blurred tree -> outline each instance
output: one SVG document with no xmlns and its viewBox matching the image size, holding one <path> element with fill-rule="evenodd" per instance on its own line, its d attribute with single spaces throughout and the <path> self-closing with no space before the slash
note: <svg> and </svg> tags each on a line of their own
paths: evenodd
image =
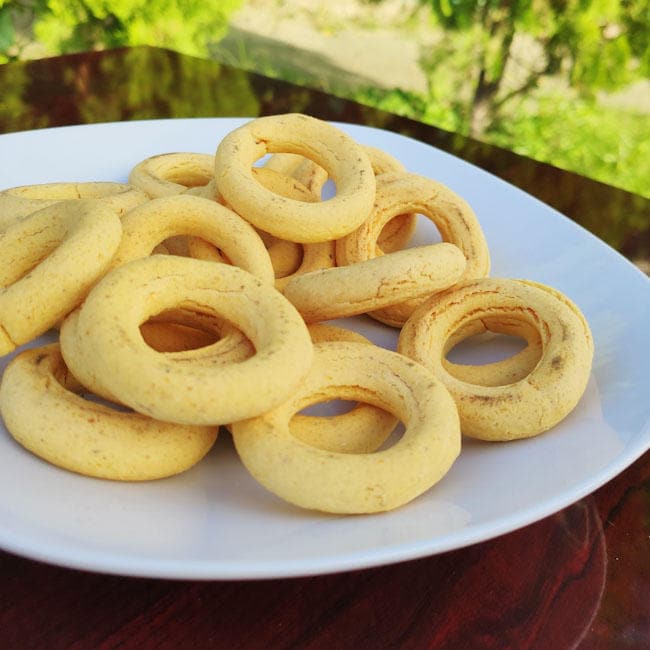
<svg viewBox="0 0 650 650">
<path fill-rule="evenodd" d="M 54 54 L 131 45 L 149 45 L 165 47 L 197 56 L 207 56 L 209 44 L 218 40 L 226 33 L 229 16 L 241 5 L 243 0 L 216 0 L 205 2 L 190 0 L 0 0 L 0 61 L 20 56 L 21 30 L 32 30 L 34 39 L 43 46 L 46 54 Z"/>
<path fill-rule="evenodd" d="M 582 95 L 592 94 L 596 89 L 612 90 L 648 74 L 650 70 L 650 5 L 647 0 L 420 0 L 421 4 L 431 6 L 435 17 L 447 31 L 440 44 L 431 50 L 427 63 L 432 81 L 432 94 L 448 104 L 450 109 L 458 113 L 472 136 L 479 137 L 496 122 L 503 107 L 513 99 L 530 93 L 542 79 L 552 75 L 564 79 Z M 454 79 L 437 90 L 434 85 L 445 75 Z M 515 49 L 516 39 L 524 43 L 524 48 Z"/>
</svg>

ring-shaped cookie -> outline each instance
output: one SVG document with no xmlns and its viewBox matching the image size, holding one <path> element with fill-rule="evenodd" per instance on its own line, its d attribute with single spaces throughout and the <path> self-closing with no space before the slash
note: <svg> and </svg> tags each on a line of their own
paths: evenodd
<svg viewBox="0 0 650 650">
<path fill-rule="evenodd" d="M 139 188 L 151 198 L 156 198 L 175 195 L 185 192 L 189 189 L 205 187 L 213 178 L 214 166 L 214 156 L 209 154 L 186 152 L 171 152 L 152 156 L 143 160 L 133 167 L 129 175 L 129 183 Z"/>
<path fill-rule="evenodd" d="M 400 354 L 372 345 L 339 342 L 315 344 L 313 367 L 298 390 L 286 402 L 264 415 L 232 424 L 233 439 L 239 456 L 254 478 L 269 490 L 289 502 L 305 508 L 335 513 L 370 513 L 390 510 L 405 504 L 429 489 L 447 473 L 460 451 L 460 433 L 457 410 L 447 390 L 429 371 Z M 327 397 L 354 400 L 372 404 L 392 413 L 404 424 L 405 430 L 400 440 L 390 447 L 370 454 L 336 453 L 308 445 L 291 434 L 289 424 L 293 415 L 309 404 Z"/>
<path fill-rule="evenodd" d="M 375 192 L 375 179 L 369 160 L 362 147 L 340 129 L 326 122 L 299 113 L 258 118 L 231 132 L 220 142 L 215 155 L 215 178 L 218 189 L 227 203 L 233 206 L 234 210 L 256 226 L 281 238 L 302 243 L 312 243 L 333 240 L 352 232 L 367 218 L 371 211 Z M 285 198 L 267 190 L 253 179 L 252 164 L 266 154 L 277 152 L 299 153 L 325 168 L 336 185 L 336 194 L 332 199 L 310 203 Z"/>
<path fill-rule="evenodd" d="M 93 200 L 72 200 L 58 202 L 31 214 L 16 222 L 0 233 L 0 257 L 3 261 L 0 271 L 0 354 L 4 354 L 44 333 L 79 304 L 96 281 L 107 269 L 120 241 L 122 223 L 114 210 Z"/>
<path fill-rule="evenodd" d="M 361 314 L 449 288 L 461 277 L 466 265 L 466 260 L 460 249 L 452 244 L 444 243 L 406 249 L 355 263 L 296 276 L 284 287 L 284 295 L 294 304 L 307 323 Z"/>
<path fill-rule="evenodd" d="M 64 200 L 83 199 L 92 199 L 100 202 L 116 211 L 120 217 L 133 208 L 147 201 L 148 197 L 140 190 L 131 185 L 111 182 L 84 182 L 76 183 L 62 182 L 20 186 L 10 188 L 0 192 L 0 231 L 15 221 L 43 208 Z"/>
<path fill-rule="evenodd" d="M 92 477 L 125 481 L 139 481 L 163 478 L 186 471 L 204 457 L 216 440 L 219 427 L 191 426 L 161 422 L 137 413 L 123 411 L 86 399 L 70 390 L 70 382 L 66 380 L 67 371 L 57 343 L 43 347 L 30 349 L 20 353 L 7 366 L 0 385 L 0 410 L 8 431 L 25 448 L 56 466 Z"/>
<path fill-rule="evenodd" d="M 93 377 L 93 383 L 102 387 L 120 402 L 146 415 L 167 421 L 189 424 L 224 424 L 263 413 L 286 399 L 295 389 L 310 367 L 313 347 L 306 325 L 294 307 L 277 290 L 238 267 L 173 256 L 156 255 L 135 260 L 112 270 L 97 283 L 79 309 L 75 326 L 71 331 L 76 355 L 68 359 L 63 332 L 70 318 L 63 323 L 61 335 L 62 353 L 73 374 L 77 375 L 74 363 L 79 364 Z M 207 314 L 213 313 L 233 323 L 253 343 L 256 353 L 241 362 L 224 364 L 210 358 L 170 359 L 167 354 L 156 352 L 144 342 L 139 327 L 150 317 L 171 308 L 188 309 Z"/>
<path fill-rule="evenodd" d="M 217 247 L 231 263 L 251 273 L 265 282 L 273 285 L 275 277 L 268 251 L 254 228 L 231 210 L 216 202 L 189 195 L 175 195 L 153 199 L 129 212 L 122 221 L 123 232 L 121 242 L 111 266 L 115 267 L 137 258 L 150 255 L 157 244 L 179 235 L 198 237 Z"/>
<path fill-rule="evenodd" d="M 398 344 L 399 352 L 427 366 L 448 388 L 457 403 L 463 434 L 485 440 L 510 440 L 534 436 L 553 427 L 571 412 L 584 392 L 589 378 L 593 354 L 593 340 L 585 318 L 575 304 L 559 292 L 548 287 L 522 280 L 485 278 L 462 283 L 448 291 L 436 295 L 422 304 L 402 328 Z M 541 357 L 532 370 L 522 379 L 505 385 L 484 386 L 460 380 L 449 373 L 442 362 L 449 338 L 479 319 L 505 318 L 520 321 L 536 329 L 541 340 Z"/>
<path fill-rule="evenodd" d="M 473 210 L 462 198 L 440 183 L 419 175 L 405 172 L 383 174 L 377 177 L 377 187 L 375 203 L 372 214 L 356 231 L 337 241 L 336 258 L 339 266 L 374 258 L 377 254 L 377 240 L 386 223 L 398 214 L 411 213 L 422 214 L 436 226 L 443 241 L 452 243 L 459 247 L 468 261 L 462 279 L 471 279 L 485 276 L 489 273 L 490 261 L 488 246 L 480 224 Z M 369 315 L 384 323 L 399 327 L 404 323 L 420 301 L 415 300 L 373 312 Z"/>
</svg>

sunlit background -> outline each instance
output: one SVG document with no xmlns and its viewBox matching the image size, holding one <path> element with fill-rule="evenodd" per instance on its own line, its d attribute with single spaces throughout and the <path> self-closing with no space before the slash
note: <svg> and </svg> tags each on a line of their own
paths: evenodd
<svg viewBox="0 0 650 650">
<path fill-rule="evenodd" d="M 188 0 L 0 0 L 0 62 L 96 49 L 145 44 L 164 47 L 313 87 L 482 140 L 650 198 L 650 3 L 646 0 L 318 0 L 214 0 L 200 3 Z M 3 104 L 19 100 L 3 93 Z"/>
</svg>

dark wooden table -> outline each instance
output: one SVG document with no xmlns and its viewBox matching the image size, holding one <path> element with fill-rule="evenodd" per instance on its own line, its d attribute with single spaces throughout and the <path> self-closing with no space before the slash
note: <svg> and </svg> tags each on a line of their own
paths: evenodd
<svg viewBox="0 0 650 650">
<path fill-rule="evenodd" d="M 632 466 L 591 495 L 549 518 L 491 541 L 433 557 L 377 568 L 317 577 L 241 582 L 176 581 L 110 576 L 50 566 L 0 551 L 0 648 L 218 647 L 222 648 L 650 648 L 650 452 Z M 151 118 L 210 116 L 251 116 L 296 111 L 330 119 L 376 126 L 416 138 L 469 160 L 531 193 L 578 222 L 644 268 L 650 256 L 650 200 L 465 138 L 338 98 L 209 62 L 150 47 L 0 65 L 0 133 L 60 125 Z"/>
</svg>

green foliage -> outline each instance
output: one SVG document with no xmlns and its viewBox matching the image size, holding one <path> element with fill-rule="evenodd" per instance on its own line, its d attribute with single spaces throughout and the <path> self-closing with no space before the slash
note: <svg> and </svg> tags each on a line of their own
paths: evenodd
<svg viewBox="0 0 650 650">
<path fill-rule="evenodd" d="M 9 58 L 6 53 L 11 47 L 15 40 L 16 36 L 10 10 L 5 0 L 0 0 L 0 63 L 6 62 Z"/>
<path fill-rule="evenodd" d="M 226 31 L 228 18 L 241 4 L 243 0 L 221 0 L 213 2 L 195 2 L 191 0 L 24 0 L 20 2 L 7 2 L 0 0 L 0 54 L 7 56 L 15 38 L 6 25 L 26 14 L 32 14 L 34 38 L 45 47 L 47 53 L 52 54 L 135 45 L 149 45 L 165 47 L 196 56 L 207 56 L 209 44 L 220 39 Z"/>
<path fill-rule="evenodd" d="M 543 95 L 536 101 L 531 100 L 517 104 L 507 116 L 494 123 L 484 135 L 483 140 L 529 157 L 650 198 L 650 121 L 646 114 L 598 105 L 593 99 L 582 99 L 566 94 L 555 93 Z M 400 115 L 428 123 L 456 133 L 461 132 L 462 124 L 457 112 L 432 105 L 424 95 L 396 90 L 384 91 L 370 88 L 358 90 L 353 96 L 357 101 Z"/>
<path fill-rule="evenodd" d="M 493 125 L 485 139 L 493 143 L 530 157 L 639 194 L 650 198 L 650 121 L 646 114 L 599 106 L 593 100 L 571 97 L 565 94 L 543 96 L 534 106 L 533 102 L 525 103 L 506 118 Z"/>
<path fill-rule="evenodd" d="M 432 48 L 425 62 L 432 78 L 432 87 L 437 83 L 442 59 L 455 76 L 460 95 L 472 95 L 462 109 L 471 133 L 478 137 L 498 119 L 503 107 L 516 97 L 530 92 L 544 76 L 562 74 L 572 86 L 588 97 L 598 89 L 613 90 L 644 76 L 650 69 L 650 4 L 645 0 L 498 0 L 419 0 L 431 7 L 438 22 L 448 31 L 440 46 Z M 518 40 L 526 39 L 541 51 L 535 60 L 519 65 L 519 82 L 513 83 L 506 73 L 513 62 L 513 46 Z M 470 61 L 460 61 L 461 56 Z"/>
</svg>

